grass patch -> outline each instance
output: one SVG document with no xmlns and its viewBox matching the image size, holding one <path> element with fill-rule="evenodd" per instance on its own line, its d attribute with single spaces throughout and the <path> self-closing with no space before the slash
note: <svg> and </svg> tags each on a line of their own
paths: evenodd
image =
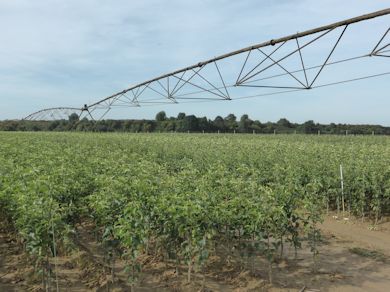
<svg viewBox="0 0 390 292">
<path fill-rule="evenodd" d="M 349 249 L 350 252 L 358 255 L 364 257 L 372 258 L 372 259 L 384 262 L 387 260 L 387 257 L 382 253 L 378 251 L 366 249 L 364 248 L 355 247 Z"/>
</svg>

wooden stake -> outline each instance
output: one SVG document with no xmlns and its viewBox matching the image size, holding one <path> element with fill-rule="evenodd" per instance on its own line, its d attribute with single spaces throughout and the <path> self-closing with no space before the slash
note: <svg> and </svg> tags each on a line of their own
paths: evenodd
<svg viewBox="0 0 390 292">
<path fill-rule="evenodd" d="M 342 201 L 342 207 L 343 217 L 345 212 L 344 193 L 344 188 L 343 173 L 343 169 L 341 163 L 340 166 L 340 173 L 341 185 Z"/>
</svg>

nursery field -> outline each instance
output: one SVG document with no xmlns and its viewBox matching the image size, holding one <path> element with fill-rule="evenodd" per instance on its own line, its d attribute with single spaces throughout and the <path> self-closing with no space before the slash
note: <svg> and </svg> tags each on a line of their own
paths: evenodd
<svg viewBox="0 0 390 292">
<path fill-rule="evenodd" d="M 21 291 L 30 289 L 53 291 L 187 291 L 307 291 L 339 289 L 343 291 L 356 291 L 365 285 L 371 291 L 381 291 L 381 287 L 388 287 L 390 230 L 388 221 L 390 210 L 390 138 L 378 136 L 274 135 L 230 134 L 174 134 L 20 133 L 0 132 L 0 290 Z"/>
</svg>

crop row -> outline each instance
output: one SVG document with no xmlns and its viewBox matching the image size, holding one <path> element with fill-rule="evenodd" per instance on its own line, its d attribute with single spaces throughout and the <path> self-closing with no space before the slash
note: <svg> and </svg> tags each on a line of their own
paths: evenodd
<svg viewBox="0 0 390 292">
<path fill-rule="evenodd" d="M 47 270 L 48 258 L 72 248 L 72 238 L 75 234 L 75 224 L 87 219 L 93 221 L 100 240 L 112 258 L 119 255 L 129 263 L 129 279 L 135 282 L 141 268 L 139 257 L 144 253 L 159 255 L 165 260 L 174 261 L 178 268 L 185 263 L 189 282 L 193 271 L 202 271 L 210 254 L 226 257 L 238 249 L 244 266 L 250 266 L 256 254 L 264 256 L 269 261 L 269 276 L 272 281 L 272 265 L 276 257 L 282 257 L 286 243 L 297 251 L 304 241 L 309 244 L 316 260 L 320 235 L 318 225 L 327 210 L 335 210 L 360 217 L 377 222 L 390 211 L 390 140 L 385 137 L 270 136 L 232 135 L 125 134 L 19 133 L 0 133 L 0 211 L 36 264 L 38 272 Z"/>
</svg>

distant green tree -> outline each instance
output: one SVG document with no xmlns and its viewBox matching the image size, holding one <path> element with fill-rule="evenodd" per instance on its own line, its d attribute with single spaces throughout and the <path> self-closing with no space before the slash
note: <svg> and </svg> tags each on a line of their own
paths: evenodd
<svg viewBox="0 0 390 292">
<path fill-rule="evenodd" d="M 56 128 L 60 125 L 60 121 L 53 121 L 49 124 L 48 129 L 49 131 L 53 131 L 57 129 Z"/>
<path fill-rule="evenodd" d="M 290 123 L 287 119 L 283 118 L 275 123 L 269 122 L 262 124 L 259 120 L 252 121 L 247 115 L 243 115 L 238 123 L 234 114 L 229 114 L 225 119 L 218 115 L 212 122 L 205 117 L 199 118 L 193 115 L 188 116 L 184 113 L 179 113 L 177 118 L 173 117 L 167 118 L 165 112 L 161 112 L 156 115 L 156 120 L 106 120 L 95 122 L 85 119 L 79 122 L 79 117 L 75 113 L 69 116 L 68 120 L 65 119 L 53 121 L 32 121 L 24 120 L 18 121 L 12 120 L 0 121 L 0 131 L 67 131 L 71 130 L 86 131 L 121 131 L 138 132 L 147 131 L 151 132 L 156 131 L 190 131 L 194 132 L 205 131 L 219 131 L 223 132 L 227 131 L 231 132 L 238 129 L 241 132 L 251 132 L 254 130 L 258 133 L 273 133 L 275 129 L 277 133 L 293 133 L 295 129 L 299 133 L 316 134 L 320 129 L 321 133 L 345 135 L 347 130 L 349 134 L 370 135 L 374 132 L 375 135 L 390 135 L 390 127 L 385 127 L 378 125 L 360 125 L 338 124 L 332 123 L 327 125 L 315 123 L 311 120 L 302 124 Z"/>
<path fill-rule="evenodd" d="M 183 121 L 184 123 L 183 127 L 183 131 L 189 131 L 194 132 L 199 131 L 199 123 L 198 118 L 194 115 L 189 115 L 185 117 Z"/>
<path fill-rule="evenodd" d="M 170 120 L 165 123 L 164 131 L 169 132 L 174 131 L 176 126 L 176 124 L 175 120 Z"/>
<path fill-rule="evenodd" d="M 271 122 L 267 122 L 266 124 L 265 122 L 265 126 L 263 131 L 265 132 L 263 133 L 275 133 L 273 132 L 277 129 L 276 128 L 275 124 Z"/>
<path fill-rule="evenodd" d="M 237 123 L 237 119 L 235 115 L 234 114 L 230 114 L 226 117 L 225 118 L 225 124 L 226 128 L 230 131 L 232 131 L 236 130 L 238 126 Z"/>
<path fill-rule="evenodd" d="M 309 120 L 302 124 L 302 128 L 304 133 L 309 134 L 317 133 L 318 132 L 318 128 L 314 122 L 313 120 Z"/>
<path fill-rule="evenodd" d="M 186 116 L 186 114 L 182 112 L 180 112 L 177 117 L 177 120 L 183 120 Z"/>
<path fill-rule="evenodd" d="M 198 121 L 199 130 L 201 131 L 210 132 L 212 129 L 210 121 L 206 118 L 208 117 L 201 117 L 203 118 L 199 118 Z"/>
<path fill-rule="evenodd" d="M 216 130 L 225 131 L 225 123 L 224 119 L 220 116 L 218 116 L 214 119 L 213 124 L 213 125 Z"/>
<path fill-rule="evenodd" d="M 290 121 L 289 121 L 285 118 L 281 118 L 281 120 L 280 118 L 278 122 L 277 120 L 277 125 L 281 127 L 287 128 L 291 128 L 291 124 Z"/>
<path fill-rule="evenodd" d="M 153 127 L 151 123 L 145 122 L 143 124 L 143 131 L 146 132 L 151 132 L 153 131 Z"/>
<path fill-rule="evenodd" d="M 255 120 L 252 125 L 252 130 L 255 130 L 257 134 L 258 133 L 262 133 L 264 127 L 262 123 L 258 120 Z"/>
<path fill-rule="evenodd" d="M 6 123 L 4 127 L 4 130 L 7 131 L 16 131 L 18 127 L 18 123 L 16 122 L 11 121 L 11 122 Z"/>
<path fill-rule="evenodd" d="M 165 121 L 167 118 L 165 111 L 161 111 L 157 113 L 155 119 L 158 122 Z"/>
<path fill-rule="evenodd" d="M 137 121 L 132 121 L 131 131 L 134 132 L 142 132 L 143 128 L 143 123 L 144 122 L 140 121 L 135 120 Z"/>
<path fill-rule="evenodd" d="M 249 117 L 247 114 L 245 114 L 241 116 L 240 121 L 238 127 L 238 128 L 241 133 L 245 133 L 249 132 L 253 123 L 253 122 Z"/>
<path fill-rule="evenodd" d="M 79 117 L 76 113 L 72 113 L 68 118 L 69 123 L 73 124 L 79 121 Z"/>
</svg>

